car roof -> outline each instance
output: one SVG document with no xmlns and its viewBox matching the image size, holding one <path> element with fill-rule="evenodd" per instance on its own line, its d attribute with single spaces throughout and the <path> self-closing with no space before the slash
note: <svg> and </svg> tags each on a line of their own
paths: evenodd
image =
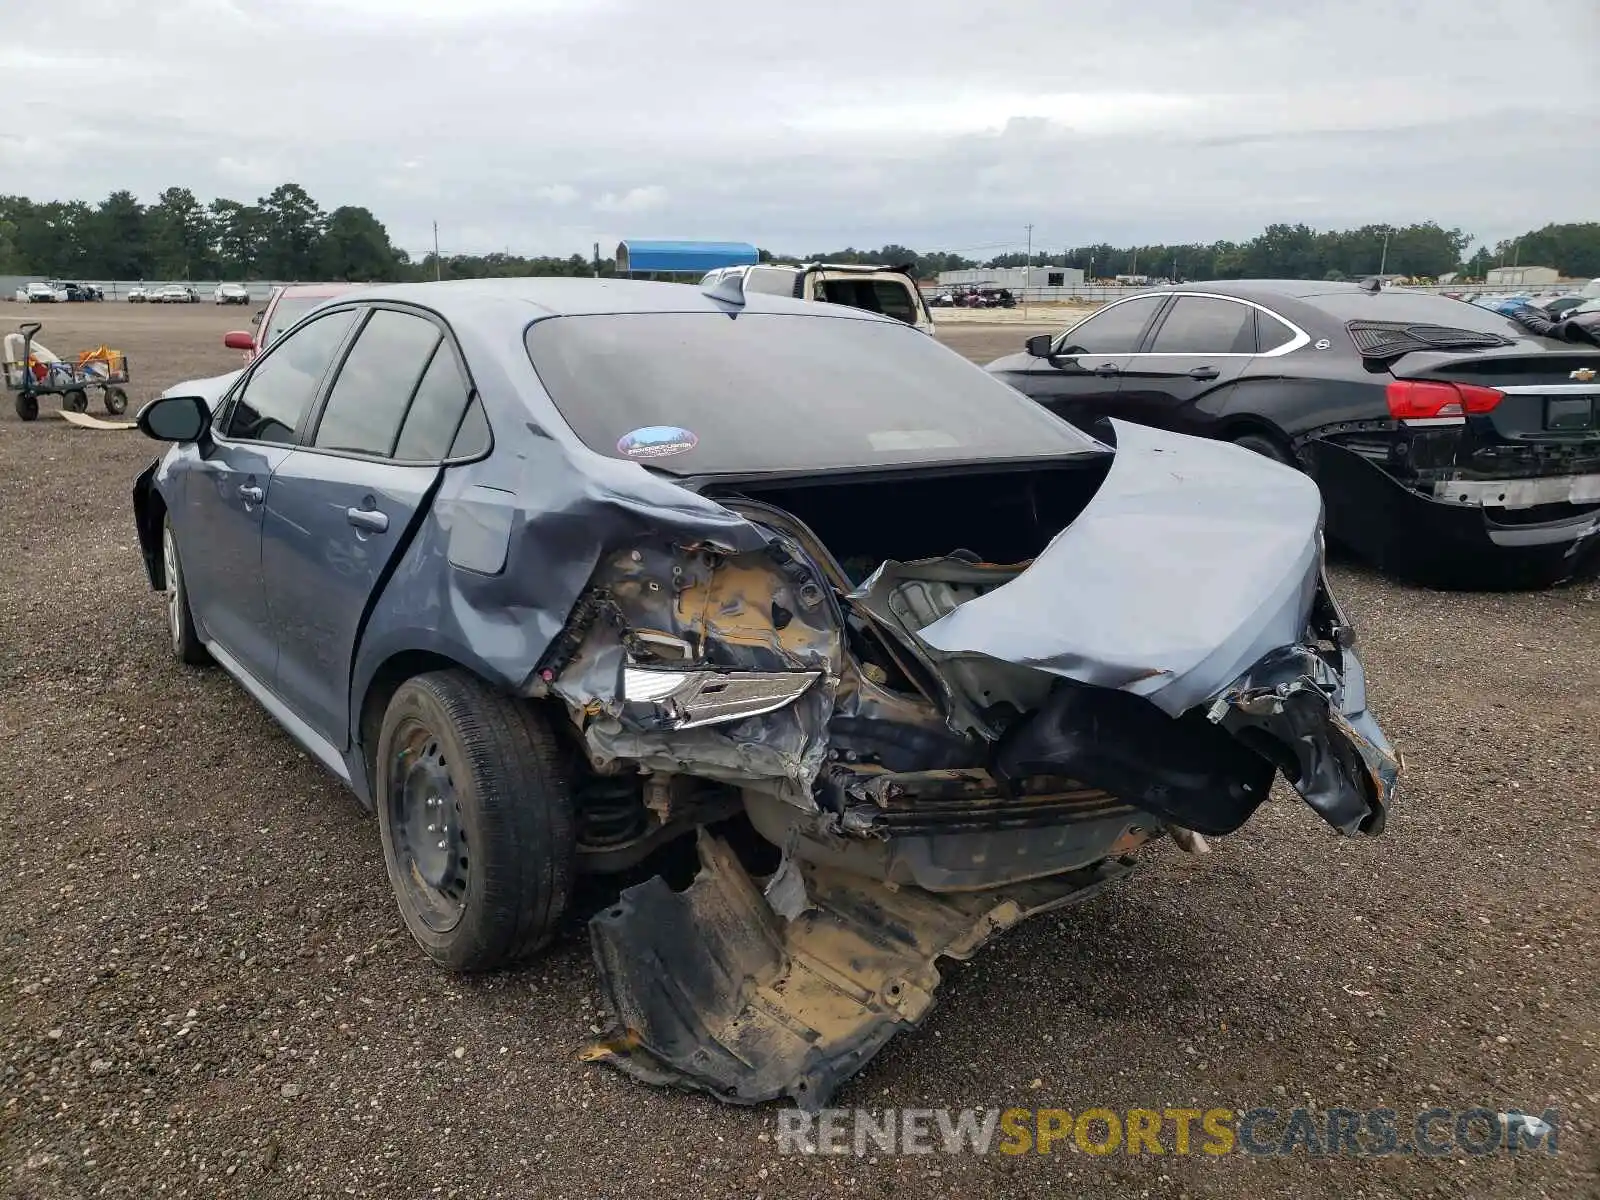
<svg viewBox="0 0 1600 1200">
<path fill-rule="evenodd" d="M 696 283 L 687 284 L 610 278 L 555 277 L 519 277 L 365 286 L 360 297 L 363 302 L 388 301 L 413 304 L 433 310 L 449 321 L 481 319 L 526 323 L 544 316 L 667 313 L 727 313 L 731 311 L 784 313 L 812 317 L 882 321 L 897 325 L 905 323 L 850 306 L 827 306 L 820 311 L 817 304 L 764 293 L 745 292 L 742 310 L 714 299 Z"/>
<path fill-rule="evenodd" d="M 1358 283 L 1285 279 L 1236 279 L 1230 280 L 1189 281 L 1156 291 L 1202 291 L 1264 302 L 1271 298 L 1286 297 L 1302 299 L 1326 295 L 1373 294 Z"/>
<path fill-rule="evenodd" d="M 318 283 L 316 284 L 290 284 L 281 286 L 280 296 L 300 298 L 328 298 L 341 295 L 357 288 L 369 288 L 375 285 L 360 283 Z"/>
</svg>

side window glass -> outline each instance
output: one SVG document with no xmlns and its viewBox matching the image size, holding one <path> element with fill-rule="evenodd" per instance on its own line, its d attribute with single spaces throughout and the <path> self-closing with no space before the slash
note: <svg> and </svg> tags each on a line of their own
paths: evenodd
<svg viewBox="0 0 1600 1200">
<path fill-rule="evenodd" d="M 1293 330 L 1277 318 L 1263 311 L 1257 310 L 1257 337 L 1256 344 L 1257 352 L 1264 353 L 1278 348 L 1293 340 L 1295 335 Z"/>
<path fill-rule="evenodd" d="M 1149 352 L 1173 354 L 1251 354 L 1255 352 L 1254 310 L 1248 305 L 1212 298 L 1187 296 L 1179 297 L 1157 332 Z"/>
<path fill-rule="evenodd" d="M 1131 299 L 1111 306 L 1082 323 L 1065 336 L 1059 353 L 1126 354 L 1134 352 L 1144 331 L 1164 300 L 1160 295 Z"/>
<path fill-rule="evenodd" d="M 224 436 L 235 439 L 292 444 L 299 423 L 312 406 L 325 373 L 356 317 L 355 310 L 344 310 L 318 318 L 281 341 L 255 367 L 235 401 Z"/>
<path fill-rule="evenodd" d="M 318 424 L 313 444 L 320 448 L 387 456 L 392 455 L 414 391 L 441 338 L 438 327 L 424 318 L 387 309 L 377 309 L 363 327 L 339 371 Z"/>
<path fill-rule="evenodd" d="M 467 403 L 469 387 L 448 344 L 441 344 L 435 352 L 417 390 L 399 437 L 394 457 L 402 461 L 437 461 L 451 456 L 450 449 Z"/>
<path fill-rule="evenodd" d="M 480 400 L 474 397 L 467 409 L 448 455 L 451 459 L 472 458 L 487 452 L 491 444 L 490 429 Z"/>
</svg>

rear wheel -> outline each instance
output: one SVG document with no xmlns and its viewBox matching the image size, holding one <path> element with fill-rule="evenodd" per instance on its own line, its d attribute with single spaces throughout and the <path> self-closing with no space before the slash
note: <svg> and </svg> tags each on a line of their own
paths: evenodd
<svg viewBox="0 0 1600 1200">
<path fill-rule="evenodd" d="M 63 408 L 76 413 L 83 413 L 87 411 L 89 404 L 87 391 L 83 389 L 74 389 L 63 393 Z"/>
<path fill-rule="evenodd" d="M 1250 433 L 1232 438 L 1234 444 L 1288 466 L 1296 466 L 1287 450 L 1268 434 Z"/>
<path fill-rule="evenodd" d="M 385 712 L 376 754 L 377 807 L 388 875 L 406 925 L 423 950 L 440 965 L 459 971 L 493 970 L 528 958 L 549 942 L 568 903 L 575 869 L 575 825 L 570 789 L 556 741 L 540 713 L 460 670 L 421 674 L 400 686 Z"/>
<path fill-rule="evenodd" d="M 128 404 L 128 397 L 126 392 L 122 387 L 111 386 L 103 389 L 103 403 L 106 413 L 113 415 L 119 415 L 125 412 Z"/>
</svg>

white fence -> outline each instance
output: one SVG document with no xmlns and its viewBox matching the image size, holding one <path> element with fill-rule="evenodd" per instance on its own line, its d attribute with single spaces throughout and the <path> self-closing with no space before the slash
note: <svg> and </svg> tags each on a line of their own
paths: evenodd
<svg viewBox="0 0 1600 1200">
<path fill-rule="evenodd" d="M 266 301 L 273 287 L 284 281 L 251 280 L 241 281 L 166 279 L 137 280 L 102 280 L 83 278 L 74 278 L 70 281 L 94 286 L 102 290 L 107 301 L 126 300 L 128 292 L 132 287 L 143 287 L 148 292 L 167 285 L 188 286 L 194 288 L 204 301 L 211 301 L 214 290 L 222 282 L 241 282 L 249 290 L 252 301 Z M 0 300 L 11 300 L 18 289 L 30 283 L 45 282 L 45 276 L 0 276 Z"/>
<path fill-rule="evenodd" d="M 1079 303 L 1100 304 L 1140 292 L 1161 290 L 1169 285 L 1156 284 L 1146 285 L 1087 284 L 1076 287 L 1013 287 L 1009 289 L 1019 303 Z M 1562 295 L 1579 293 L 1587 280 L 1566 280 L 1559 283 L 1518 287 L 1479 283 L 1439 285 L 1398 285 L 1398 290 L 1413 292 L 1459 296 L 1482 294 L 1528 294 Z M 930 298 L 953 289 L 949 286 L 922 284 L 920 288 L 925 298 Z"/>
</svg>

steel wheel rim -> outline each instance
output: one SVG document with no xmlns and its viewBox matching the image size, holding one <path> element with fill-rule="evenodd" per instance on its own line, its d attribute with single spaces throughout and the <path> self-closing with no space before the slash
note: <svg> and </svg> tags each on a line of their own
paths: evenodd
<svg viewBox="0 0 1600 1200">
<path fill-rule="evenodd" d="M 169 633 L 175 647 L 180 647 L 182 638 L 181 581 L 172 530 L 168 527 L 163 534 L 163 561 L 166 584 Z"/>
<path fill-rule="evenodd" d="M 406 717 L 396 730 L 387 767 L 387 796 L 389 839 L 403 885 L 415 903 L 413 907 L 424 924 L 435 933 L 448 933 L 462 920 L 471 882 L 471 859 L 453 767 L 439 737 L 418 717 Z"/>
</svg>

